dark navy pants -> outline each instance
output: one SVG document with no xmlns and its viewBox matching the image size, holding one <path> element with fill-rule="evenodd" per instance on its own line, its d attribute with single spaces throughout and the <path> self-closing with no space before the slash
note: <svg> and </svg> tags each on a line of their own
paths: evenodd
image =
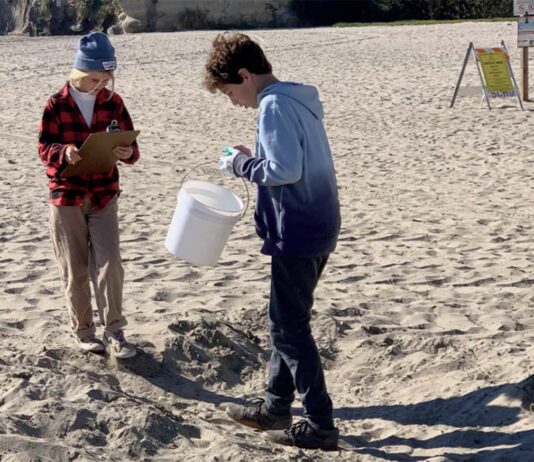
<svg viewBox="0 0 534 462">
<path fill-rule="evenodd" d="M 313 304 L 313 293 L 329 257 L 277 257 L 273 256 L 271 266 L 271 291 L 269 305 L 269 320 L 272 351 L 269 367 L 269 380 L 266 395 L 266 407 L 273 413 L 284 414 L 289 413 L 295 390 L 299 395 L 303 405 L 305 417 L 314 424 L 322 428 L 328 429 L 333 428 L 332 403 L 327 391 L 319 354 L 310 328 L 311 311 Z"/>
</svg>

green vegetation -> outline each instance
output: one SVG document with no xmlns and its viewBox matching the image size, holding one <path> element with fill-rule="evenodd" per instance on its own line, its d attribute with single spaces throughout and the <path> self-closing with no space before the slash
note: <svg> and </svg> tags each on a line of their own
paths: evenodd
<svg viewBox="0 0 534 462">
<path fill-rule="evenodd" d="M 518 18 L 512 17 L 506 18 L 493 18 L 471 19 L 452 19 L 448 20 L 444 19 L 440 20 L 434 20 L 430 19 L 426 20 L 406 20 L 383 22 L 357 22 L 351 23 L 342 22 L 332 25 L 335 27 L 357 27 L 380 26 L 418 25 L 447 24 L 467 22 L 516 22 Z"/>
<path fill-rule="evenodd" d="M 309 25 L 331 25 L 343 21 L 351 24 L 358 23 L 369 23 L 420 20 L 429 21 L 504 18 L 512 16 L 513 12 L 513 0 L 312 0 L 292 0 L 291 6 L 293 11 L 302 23 Z"/>
</svg>

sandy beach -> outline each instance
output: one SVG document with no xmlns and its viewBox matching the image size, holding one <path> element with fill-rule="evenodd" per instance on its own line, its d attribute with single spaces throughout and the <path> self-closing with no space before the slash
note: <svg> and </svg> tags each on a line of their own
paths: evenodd
<svg viewBox="0 0 534 462">
<path fill-rule="evenodd" d="M 313 324 L 341 437 L 340 452 L 328 453 L 277 446 L 226 418 L 223 404 L 261 395 L 267 378 L 266 361 L 270 354 L 265 307 L 269 289 L 269 258 L 261 255 L 253 224 L 254 186 L 249 211 L 234 229 L 218 267 L 196 267 L 175 259 L 163 246 L 181 179 L 196 164 L 217 160 L 223 145 L 254 144 L 256 111 L 234 108 L 224 95 L 212 95 L 201 88 L 202 69 L 215 31 L 112 36 L 118 59 L 116 91 L 123 97 L 140 135 L 141 160 L 133 166 L 121 165 L 121 248 L 125 270 L 124 311 L 128 319 L 127 336 L 141 351 L 136 358 L 120 363 L 106 356 L 86 355 L 77 349 L 69 324 L 49 236 L 47 178 L 36 152 L 38 126 L 45 100 L 63 85 L 71 66 L 77 37 L 0 37 L 0 205 L 0 462 L 177 461 L 243 462 L 260 461 L 532 462 L 534 458 L 534 290 L 533 218 L 534 161 L 530 137 L 532 102 L 521 112 L 516 99 L 494 99 L 491 112 L 476 98 L 460 98 L 453 109 L 448 108 L 469 42 L 485 48 L 507 43 L 517 79 L 520 70 L 516 23 L 465 23 L 444 25 L 251 31 L 267 52 L 277 78 L 317 85 L 325 108 L 325 121 L 337 169 L 343 224 L 339 242 L 317 290 Z M 470 61 L 464 82 L 477 85 L 476 67 Z M 224 182 L 243 198 L 244 183 L 231 178 Z M 203 170 L 191 174 L 209 180 Z M 294 414 L 303 414 L 297 402 Z"/>
</svg>

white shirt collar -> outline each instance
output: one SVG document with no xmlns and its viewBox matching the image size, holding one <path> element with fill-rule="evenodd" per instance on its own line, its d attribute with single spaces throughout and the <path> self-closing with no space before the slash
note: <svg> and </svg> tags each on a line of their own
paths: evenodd
<svg viewBox="0 0 534 462">
<path fill-rule="evenodd" d="M 82 101 L 89 102 L 94 102 L 96 99 L 96 95 L 82 92 L 77 89 L 70 83 L 69 82 L 69 86 L 72 93 L 75 98 Z"/>
</svg>

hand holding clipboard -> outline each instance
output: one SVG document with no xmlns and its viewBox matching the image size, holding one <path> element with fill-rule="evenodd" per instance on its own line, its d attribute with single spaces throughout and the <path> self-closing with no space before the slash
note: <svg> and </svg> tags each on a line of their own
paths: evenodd
<svg viewBox="0 0 534 462">
<path fill-rule="evenodd" d="M 97 173 L 107 173 L 112 169 L 116 162 L 122 155 L 126 155 L 126 151 L 120 151 L 116 154 L 112 151 L 116 148 L 121 146 L 125 147 L 131 145 L 136 139 L 140 131 L 138 130 L 130 130 L 126 131 L 117 131 L 92 133 L 86 140 L 77 153 L 81 159 L 73 165 L 68 165 L 61 174 L 61 177 L 69 177 Z"/>
</svg>

